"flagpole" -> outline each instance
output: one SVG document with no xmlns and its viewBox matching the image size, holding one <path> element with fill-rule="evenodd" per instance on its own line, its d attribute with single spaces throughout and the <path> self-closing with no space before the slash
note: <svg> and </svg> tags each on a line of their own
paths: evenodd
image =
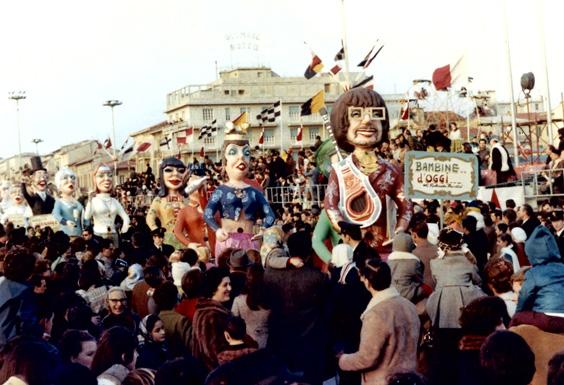
<svg viewBox="0 0 564 385">
<path fill-rule="evenodd" d="M 510 89 L 511 103 L 511 117 L 513 136 L 513 143 L 515 159 L 515 166 L 519 166 L 519 156 L 517 146 L 518 145 L 517 140 L 518 135 L 517 134 L 516 117 L 515 102 L 513 82 L 512 75 L 512 70 L 510 49 L 509 40 L 507 17 L 507 0 L 503 0 L 503 12 L 504 30 L 504 34 L 506 46 L 506 58 L 508 69 L 508 73 Z"/>
<path fill-rule="evenodd" d="M 544 0 L 542 0 L 539 11 L 539 23 L 541 38 L 542 55 L 545 73 L 546 84 L 547 102 L 547 117 L 548 135 L 549 139 L 548 143 L 552 143 L 553 139 L 552 122 L 552 114 L 549 81 L 548 66 L 547 62 L 546 47 L 545 39 L 544 16 L 543 14 L 544 10 Z"/>
<path fill-rule="evenodd" d="M 280 155 L 282 154 L 283 148 L 283 121 L 284 121 L 283 117 L 284 113 L 283 108 L 283 104 L 280 98 L 280 119 L 279 123 L 280 129 Z"/>
<path fill-rule="evenodd" d="M 348 49 L 346 21 L 345 8 L 345 3 L 344 5 L 345 0 L 341 0 L 341 10 L 342 32 L 342 42 L 344 51 L 345 61 L 345 77 L 346 81 L 349 85 L 349 87 L 353 87 L 350 81 L 349 72 L 350 69 L 349 64 L 349 56 Z"/>
</svg>

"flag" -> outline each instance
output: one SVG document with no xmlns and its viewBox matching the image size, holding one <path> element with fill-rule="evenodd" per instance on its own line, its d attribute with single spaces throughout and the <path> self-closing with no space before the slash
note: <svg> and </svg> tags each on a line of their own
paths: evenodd
<svg viewBox="0 0 564 385">
<path fill-rule="evenodd" d="M 358 83 L 356 84 L 351 88 L 355 89 L 354 88 L 362 87 L 364 86 L 366 88 L 373 89 L 373 83 L 372 85 L 373 75 L 371 75 L 362 80 Z"/>
<path fill-rule="evenodd" d="M 366 63 L 367 63 L 371 56 L 373 49 L 374 51 L 375 46 L 374 45 L 365 57 L 357 66 L 358 67 L 363 67 L 363 69 Z"/>
<path fill-rule="evenodd" d="M 331 68 L 330 72 L 332 75 L 336 75 L 340 72 L 342 68 L 339 65 L 335 65 L 335 66 Z"/>
<path fill-rule="evenodd" d="M 144 143 L 140 143 L 137 147 L 136 152 L 140 153 L 141 152 L 145 152 L 151 145 L 151 143 L 147 142 L 142 142 Z"/>
<path fill-rule="evenodd" d="M 176 140 L 177 144 L 186 144 L 189 136 L 190 138 L 193 134 L 193 127 L 191 127 L 186 129 L 178 131 L 176 134 Z"/>
<path fill-rule="evenodd" d="M 310 65 L 307 68 L 304 74 L 304 75 L 306 79 L 310 79 L 314 77 L 317 73 L 321 72 L 323 68 L 323 65 L 321 60 L 317 55 L 313 55 L 312 61 Z"/>
<path fill-rule="evenodd" d="M 401 109 L 400 114 L 400 119 L 403 120 L 408 120 L 409 116 L 409 101 L 406 101 L 404 105 Z"/>
<path fill-rule="evenodd" d="M 216 124 L 217 120 L 215 118 L 211 123 L 210 125 L 205 125 L 201 127 L 200 132 L 198 139 L 200 140 L 205 136 L 209 137 L 217 135 L 217 132 L 218 128 Z"/>
<path fill-rule="evenodd" d="M 457 81 L 461 79 L 465 78 L 466 72 L 466 62 L 464 56 L 461 56 L 453 65 L 449 64 L 445 66 L 435 69 L 432 75 L 432 80 L 433 84 L 437 90 L 445 90 Z"/>
<path fill-rule="evenodd" d="M 301 106 L 301 111 L 300 116 L 305 116 L 310 115 L 319 111 L 324 105 L 324 92 L 325 91 L 321 90 L 303 104 Z"/>
<path fill-rule="evenodd" d="M 374 55 L 367 60 L 366 59 L 362 62 L 360 63 L 364 63 L 362 67 L 365 69 L 370 65 L 375 58 L 380 52 L 383 48 L 384 46 L 382 45 L 376 52 Z M 360 64 L 359 65 L 360 67 Z"/>
<path fill-rule="evenodd" d="M 257 115 L 257 120 L 264 122 L 275 122 L 277 117 L 281 116 L 281 102 L 280 100 L 276 102 L 271 106 L 271 107 L 263 109 L 260 114 Z"/>
<path fill-rule="evenodd" d="M 199 152 L 200 157 L 205 157 L 205 149 L 203 145 L 200 150 L 200 154 Z"/>
<path fill-rule="evenodd" d="M 302 131 L 303 129 L 301 125 L 300 125 L 297 130 L 296 138 L 296 142 L 302 142 Z"/>
<path fill-rule="evenodd" d="M 339 61 L 343 60 L 345 56 L 345 52 L 343 44 L 340 50 L 337 53 L 334 58 L 334 61 Z"/>
<path fill-rule="evenodd" d="M 264 128 L 263 126 L 258 140 L 258 144 L 263 145 L 264 143 Z"/>
<path fill-rule="evenodd" d="M 109 138 L 104 141 L 104 148 L 107 149 L 111 148 L 112 147 L 112 143 L 110 138 Z"/>
<path fill-rule="evenodd" d="M 249 123 L 248 122 L 248 112 L 246 111 L 244 111 L 236 118 L 232 121 L 234 126 L 240 126 L 243 124 Z"/>
<path fill-rule="evenodd" d="M 162 147 L 166 146 L 167 149 L 170 149 L 170 145 L 168 144 L 172 141 L 171 140 L 169 137 L 165 136 L 160 142 L 160 147 Z"/>
</svg>

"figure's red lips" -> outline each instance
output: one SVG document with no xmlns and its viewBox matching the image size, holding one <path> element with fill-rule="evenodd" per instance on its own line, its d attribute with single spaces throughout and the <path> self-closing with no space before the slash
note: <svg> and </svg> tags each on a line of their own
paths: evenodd
<svg viewBox="0 0 564 385">
<path fill-rule="evenodd" d="M 169 182 L 170 183 L 176 186 L 180 185 L 182 182 L 181 180 L 177 179 L 170 179 Z"/>
<path fill-rule="evenodd" d="M 44 181 L 40 181 L 39 180 L 38 185 L 44 187 L 42 186 L 46 186 L 46 182 Z"/>
<path fill-rule="evenodd" d="M 247 169 L 247 165 L 243 163 L 240 163 L 240 164 L 236 166 L 236 168 L 242 171 L 245 171 Z"/>
</svg>

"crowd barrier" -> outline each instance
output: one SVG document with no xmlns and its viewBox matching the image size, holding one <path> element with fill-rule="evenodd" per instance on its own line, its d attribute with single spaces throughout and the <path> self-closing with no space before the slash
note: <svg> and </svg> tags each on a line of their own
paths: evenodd
<svg viewBox="0 0 564 385">
<path fill-rule="evenodd" d="M 294 186 L 272 187 L 266 188 L 265 193 L 266 198 L 269 203 L 283 205 L 293 203 L 300 203 L 304 209 L 308 209 L 313 205 L 321 206 L 322 202 L 323 202 L 327 185 L 305 185 L 303 186 Z"/>
</svg>

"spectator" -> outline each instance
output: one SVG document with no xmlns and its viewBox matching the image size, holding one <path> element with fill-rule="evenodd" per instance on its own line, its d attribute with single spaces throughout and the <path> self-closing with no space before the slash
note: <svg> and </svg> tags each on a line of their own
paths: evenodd
<svg viewBox="0 0 564 385">
<path fill-rule="evenodd" d="M 428 240 L 429 226 L 424 222 L 420 222 L 413 227 L 411 232 L 416 248 L 411 252 L 418 257 L 423 264 L 423 283 L 433 288 L 435 287 L 435 283 L 432 277 L 430 264 L 431 260 L 437 257 L 438 249 L 436 245 L 431 244 Z"/>
<path fill-rule="evenodd" d="M 242 318 L 231 316 L 227 321 L 224 333 L 224 336 L 228 345 L 225 349 L 218 354 L 217 358 L 220 365 L 233 361 L 251 353 L 257 350 L 256 345 L 254 341 L 250 342 L 249 340 L 245 341 L 247 336 L 246 331 L 246 326 L 245 322 Z"/>
<path fill-rule="evenodd" d="M 159 310 L 159 317 L 162 322 L 166 336 L 166 340 L 170 342 L 170 350 L 173 356 L 181 356 L 186 354 L 190 348 L 191 340 L 191 323 L 189 319 L 173 310 L 178 303 L 178 291 L 176 287 L 172 282 L 166 281 L 156 289 L 153 296 L 156 306 Z M 158 321 L 152 319 L 155 323 Z"/>
<path fill-rule="evenodd" d="M 100 339 L 98 348 L 92 363 L 92 372 L 98 377 L 98 385 L 120 385 L 130 371 L 134 369 L 137 356 L 135 352 L 137 345 L 137 340 L 131 331 L 121 326 L 115 326 L 105 331 L 102 335 Z"/>
<path fill-rule="evenodd" d="M 362 316 L 362 326 L 359 349 L 356 353 L 338 355 L 339 368 L 345 370 L 362 372 L 362 384 L 387 385 L 387 377 L 394 372 L 409 371 L 415 370 L 416 364 L 416 356 L 420 322 L 414 305 L 400 295 L 391 285 L 391 271 L 387 264 L 377 259 L 370 259 L 360 269 L 361 279 L 372 296 L 371 300 Z"/>
<path fill-rule="evenodd" d="M 65 332 L 59 344 L 60 355 L 64 362 L 80 364 L 89 369 L 91 369 L 94 356 L 97 349 L 97 344 L 96 340 L 92 335 L 85 331 L 73 329 L 70 329 Z"/>
<path fill-rule="evenodd" d="M 478 271 L 481 273 L 487 261 L 488 257 L 487 253 L 488 247 L 488 240 L 486 235 L 482 229 L 477 230 L 477 221 L 475 217 L 471 216 L 467 216 L 462 220 L 462 224 L 464 231 L 464 241 L 467 245 L 469 250 L 474 256 L 476 258 Z"/>
<path fill-rule="evenodd" d="M 166 335 L 163 322 L 157 315 L 148 315 L 141 320 L 139 327 L 139 334 L 138 338 L 139 342 L 138 351 L 138 357 L 136 363 L 136 368 L 145 368 L 157 370 L 159 368 L 169 359 L 174 358 L 169 352 L 166 342 Z"/>
<path fill-rule="evenodd" d="M 527 204 L 523 204 L 517 212 L 517 216 L 520 221 L 520 227 L 524 230 L 527 236 L 527 240 L 531 236 L 532 232 L 540 225 L 540 221 L 537 219 L 531 206 Z"/>
<path fill-rule="evenodd" d="M 132 313 L 128 306 L 128 301 L 126 293 L 124 290 L 118 287 L 111 287 L 107 293 L 107 303 L 109 314 L 102 319 L 102 329 L 108 329 L 115 326 L 121 326 L 126 328 L 135 333 L 137 329 L 139 318 L 136 314 Z"/>
<path fill-rule="evenodd" d="M 484 274 L 486 278 L 486 282 L 487 286 L 495 296 L 500 297 L 505 302 L 509 316 L 511 317 L 515 314 L 517 299 L 516 293 L 513 291 L 512 282 L 513 269 L 511 263 L 505 259 L 501 258 L 494 258 L 489 260 L 485 267 L 485 271 Z"/>
</svg>

